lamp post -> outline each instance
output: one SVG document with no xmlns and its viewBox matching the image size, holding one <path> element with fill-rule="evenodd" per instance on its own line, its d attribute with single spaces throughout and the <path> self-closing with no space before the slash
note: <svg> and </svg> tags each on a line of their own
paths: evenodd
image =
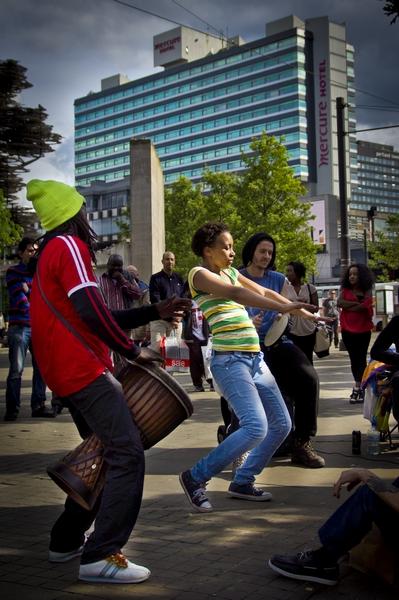
<svg viewBox="0 0 399 600">
<path fill-rule="evenodd" d="M 339 184 L 339 198 L 340 214 L 341 236 L 340 240 L 341 256 L 340 262 L 342 270 L 349 266 L 350 262 L 348 221 L 347 200 L 346 160 L 345 145 L 344 114 L 344 110 L 347 105 L 342 97 L 336 97 L 337 140 L 338 160 Z"/>
</svg>

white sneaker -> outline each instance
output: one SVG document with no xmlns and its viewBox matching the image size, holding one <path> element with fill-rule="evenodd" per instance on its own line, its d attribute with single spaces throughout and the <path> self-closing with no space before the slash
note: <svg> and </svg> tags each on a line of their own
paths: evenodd
<svg viewBox="0 0 399 600">
<path fill-rule="evenodd" d="M 49 550 L 48 558 L 49 562 L 56 563 L 64 563 L 69 561 L 81 555 L 84 548 L 84 544 L 78 548 L 74 550 L 67 552 L 62 553 Z"/>
<path fill-rule="evenodd" d="M 91 563 L 80 565 L 79 574 L 79 579 L 84 581 L 98 583 L 139 583 L 144 581 L 150 577 L 150 570 L 145 567 L 130 562 L 121 552 L 110 556 L 103 560 Z"/>
</svg>

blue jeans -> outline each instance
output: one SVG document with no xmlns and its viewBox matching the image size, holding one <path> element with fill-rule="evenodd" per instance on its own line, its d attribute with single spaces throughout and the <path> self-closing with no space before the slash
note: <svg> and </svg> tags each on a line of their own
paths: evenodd
<svg viewBox="0 0 399 600">
<path fill-rule="evenodd" d="M 6 389 L 6 412 L 10 414 L 18 412 L 20 407 L 21 379 L 28 349 L 31 351 L 33 371 L 31 398 L 31 405 L 32 411 L 37 409 L 42 406 L 46 399 L 46 386 L 40 374 L 32 351 L 31 338 L 31 328 L 26 326 L 11 325 L 8 330 L 9 361 L 10 365 Z"/>
<path fill-rule="evenodd" d="M 396 549 L 399 537 L 399 513 L 389 506 L 382 500 L 366 485 L 362 485 L 340 506 L 319 530 L 319 537 L 322 544 L 331 556 L 337 560 L 360 542 L 370 530 L 373 523 L 380 529 L 384 541 Z M 392 484 L 399 488 L 399 477 Z"/>
<path fill-rule="evenodd" d="M 285 404 L 274 378 L 264 361 L 262 353 L 236 352 L 220 353 L 214 352 L 211 361 L 212 374 L 221 392 L 239 419 L 240 428 L 229 436 L 207 456 L 199 460 L 191 470 L 192 478 L 198 482 L 205 482 L 221 471 L 236 458 L 251 449 L 250 453 L 244 464 L 236 470 L 234 482 L 241 486 L 255 481 L 255 475 L 259 474 L 268 463 L 276 450 L 291 431 L 291 420 Z"/>
</svg>

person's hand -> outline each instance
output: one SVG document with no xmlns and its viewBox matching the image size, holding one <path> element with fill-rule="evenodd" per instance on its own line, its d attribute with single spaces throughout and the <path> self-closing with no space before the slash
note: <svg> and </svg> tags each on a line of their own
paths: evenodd
<svg viewBox="0 0 399 600">
<path fill-rule="evenodd" d="M 265 311 L 260 311 L 252 320 L 255 327 L 257 331 L 258 331 L 263 321 Z"/>
<path fill-rule="evenodd" d="M 333 317 L 317 316 L 317 321 L 319 322 L 323 322 L 328 323 L 326 324 L 332 323 L 337 319 Z"/>
<path fill-rule="evenodd" d="M 124 280 L 125 279 L 122 272 L 118 270 L 112 271 L 111 278 L 120 283 L 122 283 Z"/>
<path fill-rule="evenodd" d="M 370 474 L 369 470 L 363 469 L 351 469 L 342 472 L 338 480 L 334 485 L 333 490 L 333 495 L 338 498 L 340 497 L 341 488 L 346 485 L 349 492 L 356 487 L 361 483 L 366 481 Z"/>
<path fill-rule="evenodd" d="M 22 288 L 24 293 L 27 294 L 29 293 L 29 288 L 26 282 L 23 282 L 22 284 Z"/>
<path fill-rule="evenodd" d="M 160 319 L 172 319 L 176 318 L 176 320 L 181 319 L 183 315 L 181 314 L 191 308 L 191 299 L 173 296 L 173 297 L 166 299 L 155 304 L 157 310 L 159 315 Z"/>
<path fill-rule="evenodd" d="M 302 309 L 307 310 L 312 312 L 312 310 L 315 307 L 311 304 L 302 302 L 292 302 L 288 304 L 282 304 L 280 310 L 281 313 L 287 313 L 285 312 L 294 313 L 294 314 L 298 311 Z"/>
<path fill-rule="evenodd" d="M 149 365 L 155 363 L 163 363 L 164 361 L 161 355 L 157 352 L 148 347 L 141 347 L 140 354 L 134 359 L 131 361 L 143 365 Z"/>
</svg>

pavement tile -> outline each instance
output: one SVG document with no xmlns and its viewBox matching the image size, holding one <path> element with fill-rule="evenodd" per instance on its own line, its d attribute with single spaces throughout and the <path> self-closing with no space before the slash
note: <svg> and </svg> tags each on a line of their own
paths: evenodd
<svg viewBox="0 0 399 600">
<path fill-rule="evenodd" d="M 304 600 L 308 598 L 324 600 L 397 600 L 397 594 L 377 581 L 354 571 L 345 572 L 342 582 L 333 589 L 277 577 L 267 566 L 267 560 L 272 553 L 292 553 L 317 544 L 317 528 L 338 504 L 331 494 L 331 485 L 342 469 L 354 465 L 371 467 L 382 477 L 393 480 L 399 464 L 399 450 L 385 453 L 373 462 L 351 454 L 351 433 L 353 429 L 367 431 L 367 422 L 361 417 L 361 407 L 348 403 L 351 381 L 347 354 L 333 351 L 329 358 L 314 361 L 321 379 L 318 437 L 315 444 L 327 461 L 326 469 L 310 470 L 293 467 L 287 458 L 276 459 L 258 477 L 258 484 L 273 491 L 274 501 L 266 504 L 235 501 L 227 497 L 226 492 L 231 475 L 230 466 L 207 486 L 216 511 L 207 515 L 192 513 L 178 481 L 178 474 L 215 445 L 217 426 L 221 423 L 217 394 L 192 395 L 195 415 L 154 448 L 147 452 L 147 472 L 142 510 L 135 530 L 124 551 L 133 561 L 149 566 L 152 572 L 151 579 L 138 586 L 91 585 L 77 581 L 78 561 L 52 566 L 47 561 L 49 533 L 51 525 L 62 510 L 65 495 L 46 477 L 46 467 L 79 443 L 79 437 L 66 412 L 54 420 L 31 420 L 29 405 L 29 368 L 25 369 L 21 415 L 16 423 L 1 423 L 0 454 L 0 598 L 6 600 L 119 600 L 136 598 L 143 600 L 242 600 Z M 7 354 L 0 350 L 0 369 L 7 366 Z M 178 381 L 188 388 L 188 377 L 178 376 Z M 4 398 L 0 396 L 0 411 L 4 406 Z"/>
</svg>

